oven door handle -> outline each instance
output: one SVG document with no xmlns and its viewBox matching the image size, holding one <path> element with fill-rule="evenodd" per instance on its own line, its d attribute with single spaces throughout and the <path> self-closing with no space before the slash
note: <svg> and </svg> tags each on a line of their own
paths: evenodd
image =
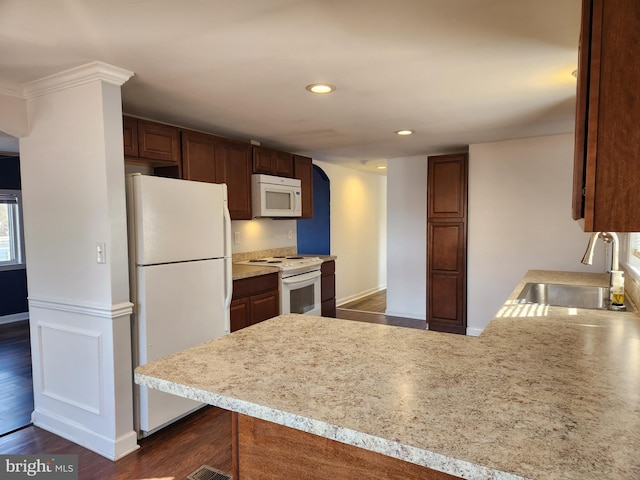
<svg viewBox="0 0 640 480">
<path fill-rule="evenodd" d="M 287 278 L 283 278 L 282 281 L 283 284 L 290 285 L 300 283 L 317 278 L 321 276 L 321 271 L 317 270 L 319 271 L 315 271 L 295 276 Z"/>
</svg>

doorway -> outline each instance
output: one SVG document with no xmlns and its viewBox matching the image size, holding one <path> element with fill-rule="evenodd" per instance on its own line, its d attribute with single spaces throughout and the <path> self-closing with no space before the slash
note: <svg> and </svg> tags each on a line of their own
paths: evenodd
<svg viewBox="0 0 640 480">
<path fill-rule="evenodd" d="M 0 260 L 4 259 L 5 263 L 0 271 L 0 436 L 30 424 L 34 401 L 33 392 L 27 294 L 27 279 L 24 265 L 9 265 L 7 260 L 10 256 L 4 250 Z M 0 158 L 0 190 L 16 191 L 21 189 L 19 156 L 3 154 Z M 9 218 L 0 218 L 0 245 L 10 244 Z"/>
</svg>

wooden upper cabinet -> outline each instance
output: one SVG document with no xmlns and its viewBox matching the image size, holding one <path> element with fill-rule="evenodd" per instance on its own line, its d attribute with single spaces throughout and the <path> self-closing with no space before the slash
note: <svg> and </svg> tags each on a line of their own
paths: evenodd
<svg viewBox="0 0 640 480">
<path fill-rule="evenodd" d="M 253 173 L 264 174 L 294 178 L 294 162 L 292 154 L 257 146 L 253 146 Z"/>
<path fill-rule="evenodd" d="M 227 184 L 229 210 L 232 220 L 251 220 L 251 204 L 250 191 L 251 169 L 251 145 L 226 139 L 212 135 L 191 131 L 182 131 L 182 138 L 183 178 L 188 180 Z"/>
<path fill-rule="evenodd" d="M 216 169 L 215 154 L 217 142 L 216 137 L 198 132 L 188 131 L 182 131 L 182 148 L 183 178 L 187 180 L 199 181 L 213 183 L 221 183 L 216 181 Z"/>
<path fill-rule="evenodd" d="M 180 142 L 180 129 L 176 127 L 139 119 L 133 117 L 123 116 L 123 142 L 125 159 L 150 165 L 180 165 L 181 161 Z"/>
<path fill-rule="evenodd" d="M 138 157 L 138 134 L 137 119 L 130 117 L 125 116 L 123 119 L 123 130 L 124 152 L 125 157 Z"/>
<path fill-rule="evenodd" d="M 428 218 L 432 219 L 443 218 L 462 218 L 466 216 L 467 174 L 466 154 L 455 154 L 429 157 L 428 170 Z"/>
<path fill-rule="evenodd" d="M 574 175 L 572 214 L 574 219 L 584 219 L 584 231 L 640 231 L 640 176 L 637 169 L 640 164 L 640 69 L 640 62 L 633 60 L 640 57 L 640 41 L 637 36 L 640 29 L 640 2 L 636 0 L 583 0 L 582 23 L 578 73 Z"/>
<path fill-rule="evenodd" d="M 228 204 L 231 217 L 234 220 L 252 220 L 251 203 L 251 173 L 252 169 L 251 144 L 236 142 L 229 140 L 222 140 L 217 144 L 216 157 L 216 183 L 226 183 L 228 188 Z"/>
<path fill-rule="evenodd" d="M 297 155 L 294 155 L 294 177 L 301 180 L 302 208 L 302 219 L 309 219 L 313 218 L 313 170 L 312 159 L 310 158 Z"/>
<path fill-rule="evenodd" d="M 180 146 L 180 129 L 176 127 L 138 119 L 137 123 L 138 135 L 138 151 L 139 157 L 171 163 L 179 163 L 181 159 Z"/>
</svg>

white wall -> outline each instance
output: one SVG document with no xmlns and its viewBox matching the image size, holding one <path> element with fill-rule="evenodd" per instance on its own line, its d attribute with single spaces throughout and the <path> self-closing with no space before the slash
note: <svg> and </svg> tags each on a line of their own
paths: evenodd
<svg viewBox="0 0 640 480">
<path fill-rule="evenodd" d="M 388 220 L 387 240 L 388 244 L 387 257 L 387 315 L 421 319 L 426 319 L 426 213 L 427 155 L 413 157 L 395 158 L 387 161 L 387 186 L 388 190 L 387 209 L 390 214 Z"/>
<path fill-rule="evenodd" d="M 605 271 L 603 241 L 597 248 L 592 267 L 583 266 L 580 262 L 586 248 L 589 237 L 571 217 L 572 172 L 573 166 L 573 134 L 539 137 L 470 145 L 469 183 L 468 278 L 468 334 L 477 335 L 483 330 L 528 269 L 542 269 L 576 271 Z"/>
<path fill-rule="evenodd" d="M 337 255 L 336 268 L 336 301 L 338 305 L 385 288 L 386 284 L 386 246 L 384 233 L 387 226 L 387 212 L 386 208 L 387 194 L 386 177 L 313 160 L 326 173 L 330 180 L 331 255 Z"/>
</svg>

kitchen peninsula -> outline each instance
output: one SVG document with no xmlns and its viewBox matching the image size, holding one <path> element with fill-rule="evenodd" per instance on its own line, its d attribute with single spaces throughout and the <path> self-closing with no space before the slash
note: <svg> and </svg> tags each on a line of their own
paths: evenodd
<svg viewBox="0 0 640 480">
<path fill-rule="evenodd" d="M 242 480 L 280 478 L 327 478 L 332 471 L 341 478 L 364 478 L 363 471 L 376 478 L 475 479 L 640 479 L 640 319 L 635 312 L 615 312 L 517 304 L 513 301 L 526 282 L 606 284 L 608 276 L 557 272 L 530 271 L 479 338 L 318 317 L 283 315 L 135 369 L 135 382 L 234 411 L 234 478 Z M 340 455 L 347 460 L 341 465 L 333 463 Z M 359 452 L 374 456 L 363 460 Z"/>
</svg>

